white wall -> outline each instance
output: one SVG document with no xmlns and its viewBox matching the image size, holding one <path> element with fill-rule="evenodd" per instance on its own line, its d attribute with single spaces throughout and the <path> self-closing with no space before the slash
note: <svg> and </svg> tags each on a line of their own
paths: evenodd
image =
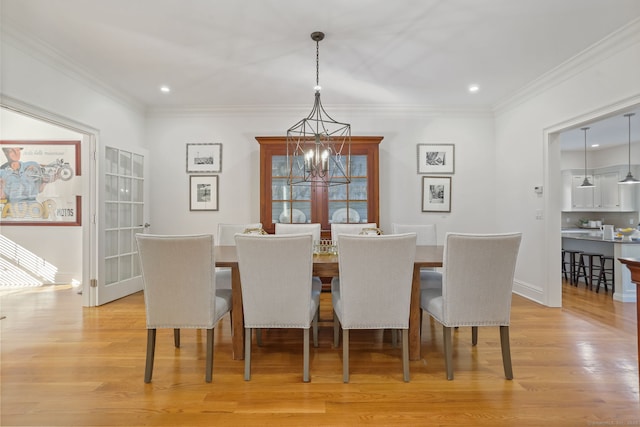
<svg viewBox="0 0 640 427">
<path fill-rule="evenodd" d="M 34 48 L 3 33 L 0 39 L 2 56 L 0 76 L 2 80 L 0 87 L 3 104 L 18 105 L 30 114 L 41 115 L 74 128 L 89 129 L 96 134 L 98 144 L 122 147 L 143 147 L 145 142 L 144 135 L 145 124 L 143 111 L 137 106 L 117 97 L 79 73 L 74 67 L 60 59 L 37 52 Z M 76 279 L 79 273 L 86 273 L 79 264 L 86 261 L 90 249 L 82 244 L 98 244 L 87 240 L 86 220 L 81 227 L 2 227 L 1 233 L 46 260 L 57 264 L 60 269 L 60 280 Z M 35 121 L 26 121 L 4 112 L 2 116 L 2 138 L 21 139 L 51 139 L 59 136 L 68 139 L 81 139 L 79 133 L 61 129 Z M 93 165 L 88 161 L 90 148 L 87 144 L 88 138 L 84 138 L 81 149 L 83 154 L 82 167 L 84 178 L 90 175 Z M 84 181 L 83 196 L 83 209 L 88 208 L 88 184 Z"/>
<path fill-rule="evenodd" d="M 559 70 L 559 77 L 550 80 L 546 87 L 537 87 L 535 91 L 526 91 L 499 109 L 496 115 L 496 156 L 498 161 L 496 190 L 497 220 L 505 230 L 516 228 L 523 229 L 524 235 L 516 275 L 518 282 L 516 291 L 553 306 L 561 303 L 560 273 L 560 206 L 561 202 L 560 157 L 558 138 L 550 138 L 551 144 L 545 139 L 549 130 L 559 131 L 564 124 L 575 125 L 582 120 L 593 119 L 595 113 L 605 114 L 635 103 L 640 94 L 640 22 L 610 39 L 602 42 L 589 56 L 578 58 L 571 65 Z M 532 188 L 545 182 L 546 190 L 544 196 L 536 197 Z M 545 213 L 544 220 L 535 220 L 538 209 Z"/>
<path fill-rule="evenodd" d="M 345 111 L 324 106 L 334 118 L 351 123 L 353 135 L 384 135 L 380 148 L 380 227 L 388 231 L 392 222 L 437 224 L 440 242 L 446 231 L 495 231 L 495 215 L 492 189 L 495 185 L 495 160 L 493 154 L 493 118 L 488 114 L 462 112 L 442 114 L 406 112 L 369 113 L 362 111 Z M 259 146 L 254 136 L 285 135 L 286 129 L 308 113 L 306 108 L 296 112 L 249 113 L 182 112 L 150 114 L 148 121 L 148 137 L 153 155 L 151 170 L 151 187 L 152 233 L 178 233 L 215 232 L 218 222 L 259 222 Z M 421 213 L 422 176 L 417 174 L 417 143 L 455 143 L 455 173 L 452 177 L 452 212 L 445 214 Z M 219 181 L 220 191 L 219 212 L 190 212 L 188 208 L 188 175 L 186 171 L 186 143 L 201 143 L 218 142 L 223 144 L 222 172 Z"/>
</svg>

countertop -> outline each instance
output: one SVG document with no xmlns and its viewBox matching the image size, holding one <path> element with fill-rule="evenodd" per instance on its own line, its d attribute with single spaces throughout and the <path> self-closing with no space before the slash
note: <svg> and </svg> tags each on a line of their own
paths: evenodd
<svg viewBox="0 0 640 427">
<path fill-rule="evenodd" d="M 634 235 L 639 237 L 632 237 L 632 241 L 623 241 L 622 238 L 606 239 L 602 239 L 602 232 L 599 230 L 592 230 L 594 231 L 579 229 L 563 229 L 561 233 L 562 238 L 569 238 L 579 240 L 601 241 L 614 243 L 627 244 L 640 244 L 640 233 L 637 233 Z"/>
</svg>

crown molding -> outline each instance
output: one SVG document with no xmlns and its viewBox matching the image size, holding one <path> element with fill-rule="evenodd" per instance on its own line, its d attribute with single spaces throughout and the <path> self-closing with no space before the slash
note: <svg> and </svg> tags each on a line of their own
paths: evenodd
<svg viewBox="0 0 640 427">
<path fill-rule="evenodd" d="M 26 34 L 8 22 L 3 22 L 1 33 L 2 44 L 10 45 L 40 62 L 57 70 L 80 83 L 138 113 L 144 113 L 146 106 L 139 102 L 135 99 L 115 89 L 94 76 L 92 73 L 79 64 L 73 61 L 52 46 L 41 40 Z"/>
<path fill-rule="evenodd" d="M 432 106 L 410 105 L 329 105 L 324 108 L 331 111 L 332 115 L 348 115 L 352 117 L 392 117 L 397 116 L 408 117 L 440 117 L 444 116 L 459 117 L 474 117 L 491 118 L 495 115 L 489 106 L 474 107 L 464 106 Z M 146 113 L 147 117 L 228 116 L 241 116 L 254 115 L 276 117 L 289 115 L 297 117 L 308 114 L 310 105 L 255 105 L 215 106 L 195 105 L 183 107 L 152 107 L 147 109 Z"/>
<path fill-rule="evenodd" d="M 497 114 L 512 108 L 529 100 L 549 89 L 592 67 L 602 61 L 634 45 L 640 44 L 640 18 L 639 18 L 607 36 L 548 72 L 526 85 L 507 98 L 495 105 L 492 110 Z"/>
</svg>

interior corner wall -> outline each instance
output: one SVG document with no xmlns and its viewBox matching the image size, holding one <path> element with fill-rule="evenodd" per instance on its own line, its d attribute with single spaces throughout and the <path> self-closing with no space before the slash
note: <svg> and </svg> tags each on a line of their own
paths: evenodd
<svg viewBox="0 0 640 427">
<path fill-rule="evenodd" d="M 606 52 L 592 65 L 525 99 L 504 108 L 496 113 L 496 135 L 497 185 L 494 189 L 497 219 L 504 230 L 521 229 L 524 233 L 516 274 L 516 291 L 529 296 L 537 295 L 541 303 L 552 306 L 561 305 L 560 244 L 560 208 L 553 207 L 561 197 L 559 159 L 545 158 L 549 142 L 545 138 L 545 130 L 610 106 L 620 104 L 640 94 L 640 42 L 636 42 L 615 53 Z M 557 161 L 558 171 L 549 170 L 549 184 L 542 197 L 534 193 L 534 186 L 542 185 L 547 178 L 545 170 L 547 163 L 551 164 Z M 540 219 L 535 218 L 542 212 L 546 214 Z M 553 155 L 559 156 L 559 151 Z"/>
<path fill-rule="evenodd" d="M 392 222 L 436 224 L 440 243 L 447 231 L 492 231 L 496 229 L 494 197 L 495 175 L 493 116 L 490 112 L 439 112 L 379 111 L 372 112 L 327 106 L 332 116 L 351 124 L 353 135 L 376 135 L 384 137 L 380 145 L 380 228 L 388 232 Z M 272 110 L 236 113 L 204 112 L 159 112 L 148 116 L 148 139 L 152 142 L 153 162 L 151 168 L 151 206 L 153 219 L 151 231 L 155 233 L 185 233 L 216 232 L 218 223 L 258 222 L 260 213 L 259 145 L 255 136 L 283 135 L 292 124 L 308 113 L 307 108 L 301 108 L 298 113 Z M 455 144 L 455 172 L 452 176 L 452 201 L 450 213 L 426 213 L 421 211 L 422 195 L 422 175 L 417 173 L 417 144 L 450 143 Z M 219 175 L 219 211 L 189 212 L 189 176 L 186 172 L 186 143 L 222 143 L 222 171 Z"/>
<path fill-rule="evenodd" d="M 2 55 L 0 75 L 0 95 L 4 98 L 15 100 L 36 116 L 42 112 L 64 118 L 65 122 L 74 123 L 96 130 L 98 146 L 133 147 L 144 147 L 145 120 L 143 111 L 134 105 L 130 105 L 114 96 L 104 89 L 77 74 L 74 70 L 57 61 L 53 56 L 39 53 L 4 34 L 0 39 L 0 51 Z M 90 248 L 83 248 L 82 234 L 85 228 L 81 227 L 2 227 L 2 234 L 10 235 L 15 242 L 49 261 L 54 259 L 73 275 L 85 268 L 78 265 L 80 257 L 87 257 Z M 4 128 L 10 124 L 3 121 L 3 135 L 10 133 L 14 139 L 37 138 L 35 122 L 29 123 L 28 136 L 26 128 Z M 86 177 L 91 171 L 92 165 L 82 162 L 82 170 Z M 61 131 L 49 127 L 42 134 Z M 90 148 L 83 143 L 82 152 L 89 153 Z M 69 259 L 61 260 L 63 254 L 70 254 Z"/>
</svg>

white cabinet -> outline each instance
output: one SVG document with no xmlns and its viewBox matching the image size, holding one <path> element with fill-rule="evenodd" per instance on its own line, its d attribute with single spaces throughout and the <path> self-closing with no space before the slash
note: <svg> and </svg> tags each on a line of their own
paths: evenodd
<svg viewBox="0 0 640 427">
<path fill-rule="evenodd" d="M 572 175 L 571 200 L 571 209 L 590 209 L 594 208 L 595 191 L 595 187 L 590 187 L 584 188 L 580 187 L 584 181 L 585 175 Z M 588 178 L 591 183 L 594 183 L 594 177 L 588 174 Z"/>
<path fill-rule="evenodd" d="M 580 187 L 584 181 L 585 173 L 577 173 L 570 171 L 563 171 L 563 211 L 636 211 L 634 186 L 618 184 L 619 180 L 626 175 L 626 169 L 624 172 L 618 168 L 602 168 L 604 169 L 594 170 L 593 174 L 588 175 L 589 181 L 595 185 L 595 187 L 587 188 Z"/>
<path fill-rule="evenodd" d="M 594 189 L 594 207 L 608 210 L 611 209 L 620 209 L 619 195 L 621 186 L 617 183 L 620 180 L 618 172 L 607 172 L 609 173 L 594 174 L 594 183 L 596 186 Z"/>
</svg>

